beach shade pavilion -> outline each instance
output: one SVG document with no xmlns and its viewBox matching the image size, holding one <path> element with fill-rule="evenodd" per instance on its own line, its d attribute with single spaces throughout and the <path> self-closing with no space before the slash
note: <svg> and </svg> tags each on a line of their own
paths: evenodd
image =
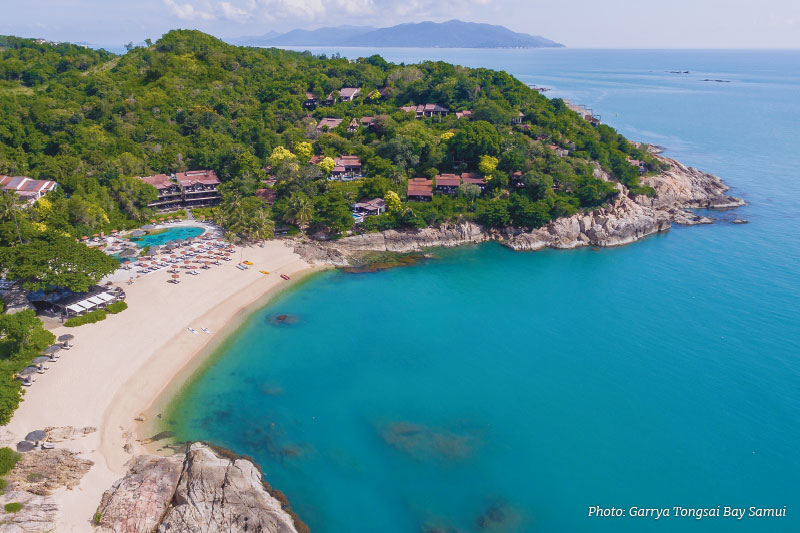
<svg viewBox="0 0 800 533">
<path fill-rule="evenodd" d="M 39 356 L 33 359 L 33 364 L 38 365 L 42 365 L 47 362 L 53 362 L 56 360 L 52 358 L 47 356 Z"/>
<path fill-rule="evenodd" d="M 130 233 L 130 236 L 135 237 L 139 237 L 144 236 L 147 234 L 146 231 L 139 230 L 135 230 Z"/>
<path fill-rule="evenodd" d="M 135 257 L 139 255 L 139 251 L 137 249 L 133 248 L 127 248 L 123 250 L 117 254 L 121 257 Z"/>
<path fill-rule="evenodd" d="M 40 430 L 35 430 L 30 432 L 25 436 L 25 440 L 31 442 L 35 442 L 35 446 L 38 446 L 39 442 L 45 439 L 47 435 L 44 431 Z"/>
<path fill-rule="evenodd" d="M 65 343 L 60 347 L 65 348 L 70 348 L 71 344 L 70 346 L 69 340 L 70 341 L 76 337 L 71 333 L 66 333 L 58 337 L 58 341 Z"/>
<path fill-rule="evenodd" d="M 21 441 L 17 443 L 16 448 L 18 452 L 27 452 L 33 450 L 35 447 L 33 443 L 26 441 Z"/>
<path fill-rule="evenodd" d="M 44 349 L 43 352 L 46 355 L 50 355 L 54 354 L 62 349 L 62 346 L 61 346 L 57 344 L 52 344 Z"/>
</svg>

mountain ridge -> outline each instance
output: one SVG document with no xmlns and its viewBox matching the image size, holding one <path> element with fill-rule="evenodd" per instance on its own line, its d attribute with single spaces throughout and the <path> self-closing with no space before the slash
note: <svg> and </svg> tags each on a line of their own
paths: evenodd
<svg viewBox="0 0 800 533">
<path fill-rule="evenodd" d="M 440 23 L 428 21 L 413 23 L 405 23 L 383 28 L 376 28 L 369 26 L 349 26 L 325 27 L 314 30 L 295 29 L 285 33 L 269 32 L 261 36 L 249 36 L 230 39 L 231 44 L 250 46 L 327 46 L 360 47 L 378 46 L 383 47 L 436 47 L 459 48 L 518 48 L 563 47 L 563 45 L 541 36 L 512 31 L 502 26 L 483 23 L 466 22 L 455 19 Z"/>
</svg>

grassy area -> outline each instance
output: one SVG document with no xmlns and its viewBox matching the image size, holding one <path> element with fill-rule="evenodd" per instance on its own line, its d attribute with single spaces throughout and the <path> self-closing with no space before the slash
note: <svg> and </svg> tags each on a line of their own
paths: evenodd
<svg viewBox="0 0 800 533">
<path fill-rule="evenodd" d="M 105 72 L 109 71 L 115 67 L 118 63 L 122 56 L 118 56 L 106 62 L 91 68 L 82 73 L 83 76 L 87 76 L 96 73 L 101 72 Z"/>
</svg>

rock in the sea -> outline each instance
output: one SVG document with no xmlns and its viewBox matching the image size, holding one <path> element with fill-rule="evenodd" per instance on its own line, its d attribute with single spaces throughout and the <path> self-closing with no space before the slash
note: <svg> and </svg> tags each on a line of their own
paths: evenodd
<svg viewBox="0 0 800 533">
<path fill-rule="evenodd" d="M 736 218 L 738 219 L 734 219 L 730 222 L 733 224 L 746 224 L 750 221 L 743 219 Z"/>
<path fill-rule="evenodd" d="M 258 468 L 247 459 L 224 457 L 204 444 L 196 443 L 191 446 L 185 455 L 170 457 L 140 456 L 135 459 L 129 473 L 105 493 L 98 509 L 98 531 L 109 533 L 149 533 L 156 531 L 163 533 L 198 533 L 227 532 L 298 533 L 293 518 L 281 502 L 269 493 Z"/>
</svg>

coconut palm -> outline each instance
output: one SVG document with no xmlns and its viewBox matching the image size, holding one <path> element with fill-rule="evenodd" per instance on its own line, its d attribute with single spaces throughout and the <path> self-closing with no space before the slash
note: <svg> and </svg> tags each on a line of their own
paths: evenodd
<svg viewBox="0 0 800 533">
<path fill-rule="evenodd" d="M 11 192 L 3 192 L 0 196 L 0 220 L 6 221 L 13 220 L 17 231 L 19 242 L 23 243 L 17 217 L 17 202 L 16 195 Z"/>
<path fill-rule="evenodd" d="M 307 227 L 313 217 L 314 211 L 313 204 L 307 196 L 299 194 L 294 194 L 289 200 L 286 211 L 283 218 L 288 222 L 296 225 L 302 230 Z"/>
</svg>

